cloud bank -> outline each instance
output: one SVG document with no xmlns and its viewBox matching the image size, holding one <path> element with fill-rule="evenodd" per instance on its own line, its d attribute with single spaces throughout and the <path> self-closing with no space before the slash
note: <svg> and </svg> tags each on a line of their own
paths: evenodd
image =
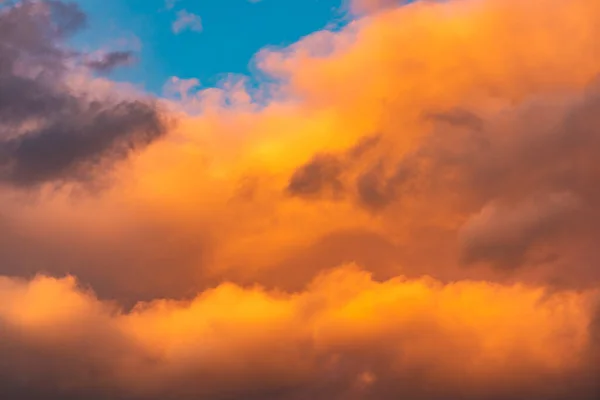
<svg viewBox="0 0 600 400">
<path fill-rule="evenodd" d="M 231 78 L 217 88 L 201 89 L 195 79 L 172 78 L 169 88 L 178 98 L 151 98 L 93 74 L 103 71 L 64 44 L 65 36 L 82 27 L 86 18 L 75 6 L 60 2 L 23 2 L 0 9 L 0 276 L 0 388 L 11 397 L 23 399 L 371 399 L 594 399 L 598 397 L 600 271 L 596 247 L 600 232 L 597 149 L 600 142 L 600 3 L 593 0 L 457 0 L 441 2 L 421 1 L 409 4 L 356 2 L 355 20 L 340 31 L 319 31 L 286 48 L 265 49 L 256 55 L 256 68 L 269 79 L 258 92 L 247 89 L 243 79 Z M 89 183 L 110 182 L 97 191 L 79 191 Z"/>
<path fill-rule="evenodd" d="M 531 398 L 593 398 L 596 383 L 590 374 L 597 371 L 597 350 L 588 330 L 598 293 L 586 292 L 565 292 L 546 296 L 543 289 L 468 281 L 447 285 L 428 279 L 409 281 L 400 278 L 378 283 L 352 265 L 318 276 L 305 291 L 294 294 L 267 292 L 259 288 L 247 289 L 225 283 L 187 302 L 157 301 L 139 305 L 128 313 L 119 312 L 112 304 L 100 302 L 91 294 L 76 288 L 73 278 L 59 280 L 40 276 L 28 282 L 4 279 L 0 284 L 3 304 L 0 314 L 3 322 L 2 349 L 11 361 L 0 368 L 2 386 L 15 397 L 32 399 L 74 395 L 96 398 L 210 398 L 224 396 L 235 398 L 395 398 L 402 395 L 418 399 L 467 398 L 519 398 L 525 393 Z"/>
</svg>

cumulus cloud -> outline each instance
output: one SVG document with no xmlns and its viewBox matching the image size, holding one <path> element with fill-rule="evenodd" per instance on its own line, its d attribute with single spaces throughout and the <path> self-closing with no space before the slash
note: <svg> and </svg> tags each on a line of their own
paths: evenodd
<svg viewBox="0 0 600 400">
<path fill-rule="evenodd" d="M 212 398 L 226 395 L 232 398 L 371 398 L 392 399 L 404 394 L 419 399 L 466 398 L 518 398 L 525 392 L 532 398 L 594 398 L 597 382 L 576 374 L 586 368 L 596 369 L 590 357 L 594 344 L 588 327 L 594 315 L 596 292 L 567 292 L 545 296 L 542 288 L 498 285 L 482 282 L 467 282 L 445 285 L 430 279 L 374 282 L 369 275 L 350 265 L 317 277 L 304 291 L 296 293 L 269 292 L 260 288 L 248 289 L 225 283 L 186 302 L 160 301 L 140 304 L 127 314 L 78 288 L 73 278 L 55 279 L 40 276 L 28 282 L 6 279 L 0 280 L 2 350 L 11 357 L 0 364 L 0 381 L 7 392 L 26 399 L 114 396 L 118 398 Z M 569 393 L 560 391 L 568 383 Z"/>
<path fill-rule="evenodd" d="M 81 398 L 152 399 L 174 398 L 381 399 L 546 399 L 597 398 L 600 261 L 596 249 L 600 226 L 597 155 L 599 135 L 600 3 L 590 0 L 524 2 L 515 0 L 456 0 L 375 7 L 337 32 L 319 31 L 288 47 L 264 49 L 255 57 L 256 68 L 270 79 L 258 93 L 237 79 L 207 90 L 194 79 L 171 78 L 164 90 L 169 99 L 146 100 L 105 79 L 91 79 L 83 57 L 56 45 L 85 19 L 71 8 L 63 8 L 57 26 L 44 14 L 11 7 L 1 15 L 37 15 L 23 34 L 0 36 L 8 57 L 0 81 L 26 88 L 0 98 L 1 141 L 0 152 L 0 276 L 0 343 L 0 385 L 15 398 Z M 115 182 L 101 191 L 76 197 L 65 187 L 46 184 L 100 174 L 107 162 Z M 178 125 L 165 125 L 157 102 L 177 117 Z M 0 20 L 0 28 L 8 32 L 21 26 Z M 13 188 L 39 186 L 35 196 Z M 26 2 L 30 10 L 48 10 L 36 2 Z M 256 104 L 263 88 L 270 100 Z M 88 74 L 74 74 L 73 63 Z M 128 155 L 128 163 L 112 163 Z"/>
<path fill-rule="evenodd" d="M 141 99 L 123 99 L 113 96 L 101 97 L 69 83 L 73 63 L 77 62 L 76 53 L 65 48 L 62 41 L 85 24 L 85 16 L 74 4 L 57 1 L 43 2 L 26 1 L 0 10 L 0 56 L 2 60 L 0 71 L 0 179 L 5 184 L 28 187 L 45 183 L 89 179 L 96 166 L 117 159 L 124 158 L 130 151 L 147 145 L 165 132 L 164 124 L 153 101 Z M 123 58 L 119 53 L 111 53 L 103 60 L 89 63 L 90 67 L 100 70 L 106 70 L 121 62 Z"/>
</svg>

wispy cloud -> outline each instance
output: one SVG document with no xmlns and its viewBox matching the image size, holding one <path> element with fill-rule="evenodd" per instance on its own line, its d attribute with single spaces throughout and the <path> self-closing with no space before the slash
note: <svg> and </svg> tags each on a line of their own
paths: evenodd
<svg viewBox="0 0 600 400">
<path fill-rule="evenodd" d="M 165 5 L 166 9 L 173 9 L 176 4 L 179 0 L 165 0 Z"/>
<path fill-rule="evenodd" d="M 95 56 L 86 61 L 86 65 L 96 71 L 103 73 L 107 73 L 121 66 L 125 66 L 131 64 L 135 59 L 133 53 L 130 51 L 114 51 L 110 52 L 99 54 Z"/>
<path fill-rule="evenodd" d="M 186 30 L 197 32 L 201 32 L 203 28 L 201 18 L 197 15 L 189 12 L 185 10 L 177 11 L 177 16 L 176 20 L 172 23 L 172 31 L 177 34 L 178 34 Z"/>
</svg>

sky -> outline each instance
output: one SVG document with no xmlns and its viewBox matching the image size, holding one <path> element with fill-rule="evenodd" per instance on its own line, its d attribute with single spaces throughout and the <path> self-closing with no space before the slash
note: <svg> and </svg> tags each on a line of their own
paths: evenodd
<svg viewBox="0 0 600 400">
<path fill-rule="evenodd" d="M 600 3 L 596 0 L 460 0 L 237 1 L 0 0 L 0 398 L 27 400 L 397 400 L 592 400 L 600 398 L 600 259 L 599 164 L 600 128 Z"/>
<path fill-rule="evenodd" d="M 251 75 L 253 56 L 262 48 L 268 46 L 286 46 L 315 31 L 328 27 L 343 25 L 347 20 L 343 13 L 343 0 L 290 0 L 286 1 L 268 0 L 257 1 L 239 0 L 206 1 L 186 0 L 170 1 L 160 0 L 78 0 L 77 2 L 89 17 L 88 29 L 79 33 L 72 41 L 77 48 L 109 46 L 135 49 L 139 61 L 130 68 L 115 71 L 112 78 L 133 82 L 156 94 L 161 94 L 165 82 L 172 76 L 199 79 L 203 86 L 214 86 L 228 73 Z M 173 26 L 184 15 L 195 15 L 199 22 L 178 29 Z"/>
</svg>

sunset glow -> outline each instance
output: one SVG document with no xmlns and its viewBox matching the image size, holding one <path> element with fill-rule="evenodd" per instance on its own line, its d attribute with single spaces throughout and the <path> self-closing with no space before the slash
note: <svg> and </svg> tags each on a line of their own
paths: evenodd
<svg viewBox="0 0 600 400">
<path fill-rule="evenodd" d="M 276 1 L 212 0 L 201 6 L 190 0 L 149 0 L 143 7 L 132 0 L 107 0 L 106 9 L 115 14 L 105 26 L 93 17 L 103 12 L 94 0 L 0 0 L 0 400 L 192 400 L 201 399 L 366 400 L 518 399 L 591 400 L 600 398 L 600 210 L 600 159 L 600 0 L 360 0 L 316 2 L 289 0 L 289 15 Z M 232 52 L 254 51 L 241 67 Z M 177 55 L 160 50 L 183 44 L 187 50 Z M 212 34 L 227 24 L 233 38 Z M 176 76 L 198 64 L 198 76 Z M 272 39 L 252 48 L 268 32 Z M 212 81 L 205 76 L 225 67 Z"/>
</svg>

